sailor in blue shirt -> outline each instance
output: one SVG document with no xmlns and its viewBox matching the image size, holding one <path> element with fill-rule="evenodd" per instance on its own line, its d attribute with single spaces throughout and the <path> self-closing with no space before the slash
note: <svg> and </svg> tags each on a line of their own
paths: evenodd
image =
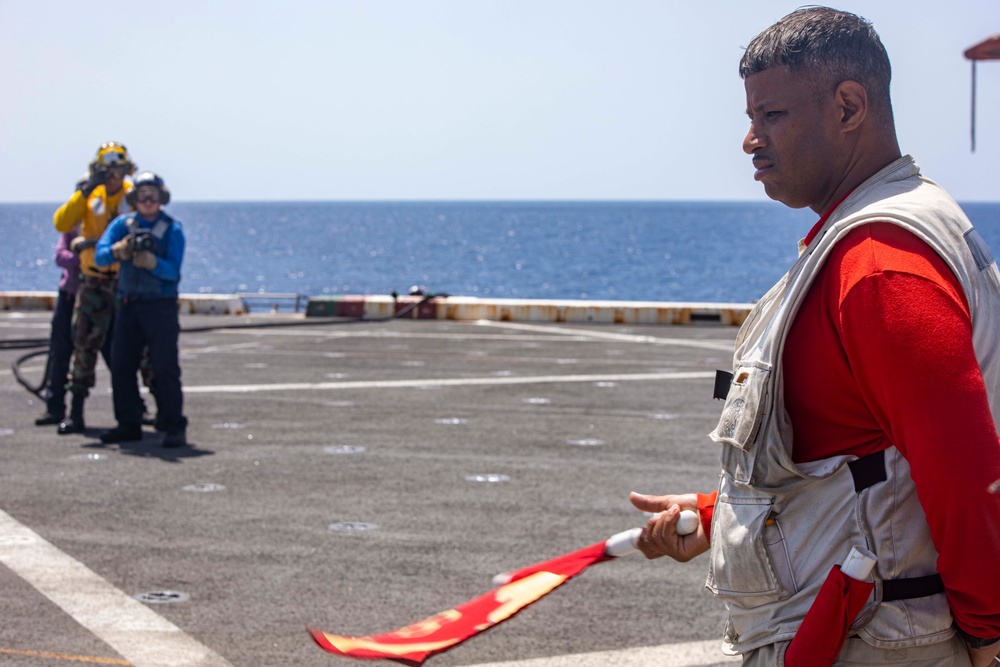
<svg viewBox="0 0 1000 667">
<path fill-rule="evenodd" d="M 178 306 L 178 286 L 185 247 L 185 239 L 182 224 L 160 209 L 169 202 L 170 194 L 162 178 L 150 171 L 137 175 L 128 198 L 135 211 L 118 217 L 108 226 L 96 246 L 95 263 L 99 266 L 109 266 L 117 260 L 120 264 L 116 296 L 116 316 L 114 326 L 112 354 L 112 384 L 114 408 L 117 427 L 101 435 L 101 441 L 106 443 L 142 440 L 142 404 L 136 379 L 144 347 L 148 346 L 156 390 L 158 427 L 166 431 L 163 447 L 185 446 L 187 420 L 184 416 L 178 348 L 179 327 Z"/>
</svg>

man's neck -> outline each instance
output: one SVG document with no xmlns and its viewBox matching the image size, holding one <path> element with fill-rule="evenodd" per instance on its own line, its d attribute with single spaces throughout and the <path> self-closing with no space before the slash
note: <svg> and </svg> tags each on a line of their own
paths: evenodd
<svg viewBox="0 0 1000 667">
<path fill-rule="evenodd" d="M 900 158 L 901 154 L 897 144 L 893 141 L 881 147 L 866 151 L 855 151 L 843 171 L 843 176 L 838 186 L 831 193 L 830 197 L 816 206 L 810 208 L 819 215 L 824 215 L 837 203 L 874 175 Z"/>
</svg>

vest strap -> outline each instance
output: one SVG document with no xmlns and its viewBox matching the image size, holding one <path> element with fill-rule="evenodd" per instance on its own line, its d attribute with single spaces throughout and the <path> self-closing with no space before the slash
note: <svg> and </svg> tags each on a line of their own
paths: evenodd
<svg viewBox="0 0 1000 667">
<path fill-rule="evenodd" d="M 734 376 L 732 373 L 722 370 L 717 370 L 716 373 L 713 395 L 713 399 L 719 399 L 723 400 L 727 398 Z"/>
<path fill-rule="evenodd" d="M 940 575 L 935 574 L 918 577 L 883 580 L 883 590 L 882 601 L 889 601 L 927 597 L 944 592 L 944 585 Z M 876 484 L 887 480 L 887 474 L 885 466 L 885 451 L 882 450 L 848 463 L 854 480 L 855 490 L 858 493 Z"/>
<path fill-rule="evenodd" d="M 944 592 L 944 585 L 940 574 L 933 574 L 920 577 L 883 580 L 883 601 L 889 601 L 927 597 Z"/>
<path fill-rule="evenodd" d="M 854 479 L 855 491 L 858 493 L 876 484 L 887 480 L 887 474 L 885 466 L 885 452 L 882 450 L 847 463 Z"/>
</svg>

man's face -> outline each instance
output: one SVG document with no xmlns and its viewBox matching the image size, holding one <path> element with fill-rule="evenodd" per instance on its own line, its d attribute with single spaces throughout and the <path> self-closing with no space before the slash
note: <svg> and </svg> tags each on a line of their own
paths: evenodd
<svg viewBox="0 0 1000 667">
<path fill-rule="evenodd" d="M 743 142 L 743 150 L 751 156 L 755 169 L 754 179 L 762 183 L 767 196 L 792 208 L 808 207 L 819 214 L 835 202 L 830 201 L 837 190 L 846 167 L 839 162 L 837 150 L 838 130 L 841 113 L 831 92 L 818 101 L 815 88 L 807 74 L 792 74 L 784 67 L 774 67 L 746 78 L 745 87 L 750 128 Z"/>
<path fill-rule="evenodd" d="M 158 213 L 160 206 L 160 193 L 158 188 L 153 185 L 140 185 L 136 190 L 136 209 L 141 216 L 151 219 Z"/>
<path fill-rule="evenodd" d="M 121 190 L 123 184 L 126 171 L 124 167 L 109 167 L 106 180 L 104 184 L 106 192 L 110 195 L 114 195 Z"/>
</svg>

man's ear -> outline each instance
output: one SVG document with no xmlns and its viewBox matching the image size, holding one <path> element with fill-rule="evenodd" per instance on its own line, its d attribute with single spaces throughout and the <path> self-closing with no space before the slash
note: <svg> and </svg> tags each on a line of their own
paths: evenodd
<svg viewBox="0 0 1000 667">
<path fill-rule="evenodd" d="M 867 91 L 860 83 L 849 80 L 839 84 L 835 92 L 835 99 L 841 110 L 841 126 L 844 131 L 853 131 L 859 128 L 866 118 L 869 110 L 868 105 Z"/>
</svg>

